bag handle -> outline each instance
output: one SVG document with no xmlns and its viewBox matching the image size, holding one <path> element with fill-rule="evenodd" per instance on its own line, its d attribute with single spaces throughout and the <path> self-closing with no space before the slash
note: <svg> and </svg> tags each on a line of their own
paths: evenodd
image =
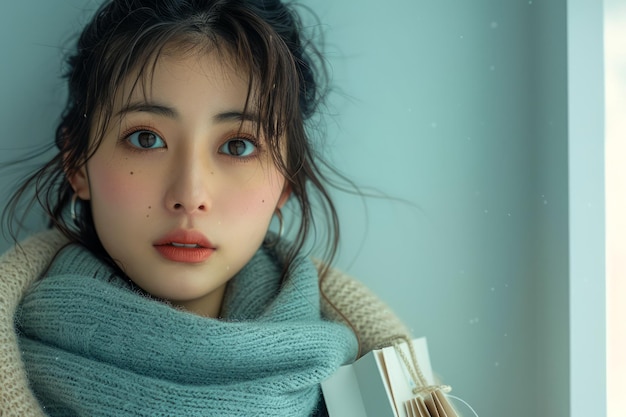
<svg viewBox="0 0 626 417">
<path fill-rule="evenodd" d="M 418 395 L 428 395 L 433 392 L 440 390 L 446 393 L 451 392 L 451 387 L 448 385 L 429 385 L 418 363 L 415 349 L 411 340 L 407 335 L 401 335 L 396 337 L 390 342 L 401 359 L 414 383 L 413 394 Z M 401 347 L 401 345 L 406 343 L 408 346 L 410 355 L 410 359 Z"/>
</svg>

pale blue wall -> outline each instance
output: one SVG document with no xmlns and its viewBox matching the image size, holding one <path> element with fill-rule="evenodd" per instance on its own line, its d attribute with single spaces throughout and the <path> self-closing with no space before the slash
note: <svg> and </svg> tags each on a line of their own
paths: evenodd
<svg viewBox="0 0 626 417">
<path fill-rule="evenodd" d="M 569 227 L 570 277 L 569 284 L 570 302 L 570 403 L 573 417 L 581 417 L 589 415 L 607 415 L 606 392 L 606 308 L 597 308 L 606 306 L 605 247 L 604 126 L 605 122 L 603 28 L 603 14 L 602 3 L 594 0 L 569 0 L 567 13 L 568 29 L 568 105 Z M 597 405 L 585 400 L 586 397 L 599 399 Z M 617 414 L 617 409 L 613 407 L 611 416 Z"/>
<path fill-rule="evenodd" d="M 535 172 L 535 185 L 545 199 L 535 200 L 533 205 L 535 238 L 533 244 L 532 263 L 534 282 L 532 298 L 535 309 L 535 378 L 537 390 L 537 415 L 569 415 L 569 343 L 570 330 L 569 321 L 569 257 L 568 174 L 567 37 L 566 2 L 562 1 L 536 2 L 536 13 L 532 29 L 533 43 L 535 50 L 533 86 L 534 96 L 533 105 L 534 153 L 532 166 Z"/>
<path fill-rule="evenodd" d="M 392 0 L 355 7 L 353 2 L 311 1 L 326 26 L 330 60 L 339 92 L 332 99 L 329 150 L 336 164 L 358 181 L 420 206 L 420 211 L 390 200 L 368 200 L 369 218 L 365 218 L 360 199 L 338 195 L 345 230 L 340 264 L 379 293 L 413 327 L 415 334 L 428 336 L 433 367 L 454 389 L 454 393 L 470 402 L 482 416 L 569 415 L 568 371 L 567 112 L 566 11 L 564 0 L 547 2 L 480 0 L 471 2 Z"/>
<path fill-rule="evenodd" d="M 444 382 L 453 385 L 454 393 L 470 402 L 482 417 L 552 415 L 569 416 L 570 323 L 569 304 L 567 56 L 566 0 L 534 1 L 475 0 L 471 2 L 396 0 L 381 2 L 306 0 L 320 17 L 335 86 L 327 112 L 326 152 L 332 162 L 360 185 L 369 186 L 414 205 L 387 199 L 366 199 L 367 217 L 361 199 L 336 192 L 344 232 L 339 265 L 363 281 L 392 306 L 419 336 L 428 336 L 433 366 Z M 2 126 L 0 161 L 13 156 L 14 146 L 51 140 L 64 91 L 58 77 L 64 41 L 84 19 L 84 10 L 99 3 L 92 0 L 39 0 L 27 3 L 12 2 L 0 15 L 0 119 Z M 14 180 L 2 177 L 0 185 L 5 186 Z"/>
<path fill-rule="evenodd" d="M 96 5 L 97 1 L 78 0 L 48 1 L 40 0 L 31 2 L 3 2 L 0 17 L 0 120 L 2 131 L 0 138 L 0 163 L 13 159 L 35 149 L 41 149 L 36 145 L 52 143 L 54 136 L 54 132 L 64 98 L 64 85 L 60 78 L 64 49 L 75 30 L 85 19 L 84 8 L 88 5 Z M 17 179 L 27 166 L 20 164 L 17 171 L 9 171 L 3 170 L 0 178 L 0 197 L 3 202 L 8 198 L 8 190 L 15 185 Z M 8 238 L 0 239 L 0 250 L 8 248 Z M 30 224 L 34 226 L 42 223 L 31 219 Z"/>
</svg>

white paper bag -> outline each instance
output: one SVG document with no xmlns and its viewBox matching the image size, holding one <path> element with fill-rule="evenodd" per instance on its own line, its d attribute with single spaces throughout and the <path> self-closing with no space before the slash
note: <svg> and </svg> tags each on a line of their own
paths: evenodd
<svg viewBox="0 0 626 417">
<path fill-rule="evenodd" d="M 392 346 L 370 352 L 352 364 L 341 367 L 334 375 L 322 383 L 322 389 L 330 417 L 408 417 L 405 404 L 415 398 L 413 391 L 415 383 L 411 378 L 408 370 L 395 347 Z M 425 337 L 412 340 L 416 358 L 422 373 L 428 385 L 434 385 L 434 381 Z M 404 344 L 398 347 L 405 353 L 406 357 L 411 357 L 408 346 Z"/>
</svg>

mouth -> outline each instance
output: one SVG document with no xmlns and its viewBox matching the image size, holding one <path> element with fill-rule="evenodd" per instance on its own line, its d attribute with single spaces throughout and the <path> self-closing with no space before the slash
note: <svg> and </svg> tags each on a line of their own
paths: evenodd
<svg viewBox="0 0 626 417">
<path fill-rule="evenodd" d="M 154 249 L 164 258 L 172 262 L 191 263 L 200 263 L 208 260 L 217 248 L 201 233 L 192 230 L 179 229 L 169 233 L 160 239 L 153 243 Z"/>
</svg>

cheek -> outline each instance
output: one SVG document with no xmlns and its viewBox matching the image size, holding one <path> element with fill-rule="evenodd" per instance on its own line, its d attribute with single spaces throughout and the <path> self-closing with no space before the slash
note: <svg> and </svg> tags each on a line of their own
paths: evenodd
<svg viewBox="0 0 626 417">
<path fill-rule="evenodd" d="M 94 210 L 98 210 L 98 206 L 131 209 L 135 207 L 144 207 L 146 202 L 149 198 L 153 191 L 148 182 L 135 172 L 124 167 L 117 167 L 113 165 L 95 164 L 90 171 L 90 182 L 92 198 L 92 205 L 95 205 Z"/>
<path fill-rule="evenodd" d="M 249 216 L 253 215 L 258 216 L 265 217 L 269 220 L 272 216 L 280 199 L 284 184 L 284 179 L 277 174 L 270 177 L 266 177 L 261 181 L 256 184 L 249 184 L 249 187 L 242 187 L 236 192 L 228 192 L 225 197 L 224 207 L 227 211 L 240 216 Z"/>
<path fill-rule="evenodd" d="M 244 224 L 246 219 L 253 220 L 262 224 L 265 220 L 269 221 L 275 209 L 277 199 L 271 193 L 256 190 L 245 193 L 232 193 L 227 196 L 221 204 L 217 203 L 224 211 L 222 212 L 229 215 L 233 218 L 237 219 L 237 223 Z"/>
</svg>

